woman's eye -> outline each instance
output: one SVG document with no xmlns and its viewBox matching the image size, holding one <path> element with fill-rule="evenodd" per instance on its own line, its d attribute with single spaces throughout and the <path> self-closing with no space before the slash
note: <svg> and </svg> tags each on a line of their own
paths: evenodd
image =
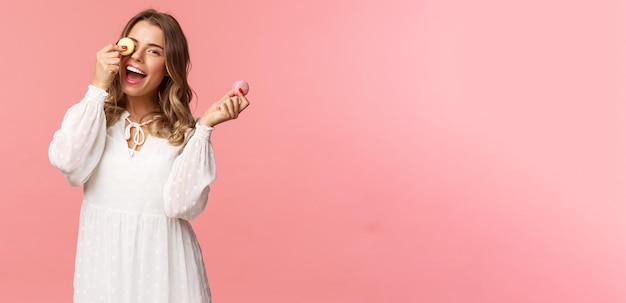
<svg viewBox="0 0 626 303">
<path fill-rule="evenodd" d="M 158 50 L 150 49 L 152 50 L 148 50 L 148 52 L 156 55 L 160 55 L 160 52 Z"/>
</svg>

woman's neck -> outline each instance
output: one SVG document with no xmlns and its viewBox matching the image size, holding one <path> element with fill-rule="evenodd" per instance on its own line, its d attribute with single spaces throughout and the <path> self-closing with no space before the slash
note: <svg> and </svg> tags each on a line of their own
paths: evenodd
<svg viewBox="0 0 626 303">
<path fill-rule="evenodd" d="M 135 118 L 132 120 L 138 120 L 143 118 L 154 112 L 159 112 L 160 110 L 157 103 L 154 98 L 137 97 L 133 97 L 127 96 L 126 104 L 125 108 L 129 113 L 131 118 Z"/>
</svg>

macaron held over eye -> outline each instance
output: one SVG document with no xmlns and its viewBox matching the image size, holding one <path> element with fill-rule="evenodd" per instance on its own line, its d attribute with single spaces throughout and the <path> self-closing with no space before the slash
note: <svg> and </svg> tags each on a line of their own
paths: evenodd
<svg viewBox="0 0 626 303">
<path fill-rule="evenodd" d="M 128 47 L 123 51 L 119 53 L 124 56 L 125 56 L 129 55 L 133 53 L 135 48 L 135 44 L 133 40 L 127 37 L 122 37 L 117 43 L 118 46 L 124 46 Z"/>
</svg>

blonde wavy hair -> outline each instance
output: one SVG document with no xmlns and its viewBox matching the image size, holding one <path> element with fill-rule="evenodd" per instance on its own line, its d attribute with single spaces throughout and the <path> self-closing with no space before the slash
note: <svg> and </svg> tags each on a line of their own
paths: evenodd
<svg viewBox="0 0 626 303">
<path fill-rule="evenodd" d="M 166 69 L 169 76 L 165 76 L 158 89 L 158 104 L 161 112 L 151 112 L 153 121 L 149 126 L 150 134 L 162 138 L 167 138 L 171 145 L 179 145 L 184 142 L 186 131 L 196 125 L 189 105 L 193 96 L 193 91 L 188 83 L 187 77 L 191 67 L 189 52 L 186 38 L 177 20 L 171 15 L 159 12 L 153 9 L 148 9 L 139 13 L 130 19 L 119 37 L 126 37 L 134 25 L 140 21 L 147 21 L 161 29 L 164 33 L 166 61 Z M 109 88 L 109 97 L 105 100 L 104 109 L 108 127 L 118 121 L 125 109 L 126 97 L 121 88 L 121 72 Z"/>
</svg>

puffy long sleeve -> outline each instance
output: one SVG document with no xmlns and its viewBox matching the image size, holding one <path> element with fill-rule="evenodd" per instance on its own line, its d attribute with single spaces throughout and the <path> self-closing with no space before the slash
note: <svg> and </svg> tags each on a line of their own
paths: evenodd
<svg viewBox="0 0 626 303">
<path fill-rule="evenodd" d="M 209 185 L 215 180 L 216 176 L 214 153 L 210 140 L 210 136 L 213 129 L 196 123 L 195 130 L 182 152 L 176 159 L 174 163 L 169 177 L 164 187 L 164 193 L 165 211 L 167 216 L 189 220 L 196 218 L 206 207 L 208 196 L 210 190 Z"/>
<path fill-rule="evenodd" d="M 106 138 L 106 119 L 103 107 L 104 101 L 108 95 L 105 91 L 90 84 L 86 93 L 82 100 L 68 109 L 61 124 L 61 128 L 54 133 L 53 139 L 49 147 L 48 154 L 51 164 L 62 172 L 69 183 L 73 186 L 80 186 L 87 181 L 100 160 L 104 150 Z"/>
</svg>

